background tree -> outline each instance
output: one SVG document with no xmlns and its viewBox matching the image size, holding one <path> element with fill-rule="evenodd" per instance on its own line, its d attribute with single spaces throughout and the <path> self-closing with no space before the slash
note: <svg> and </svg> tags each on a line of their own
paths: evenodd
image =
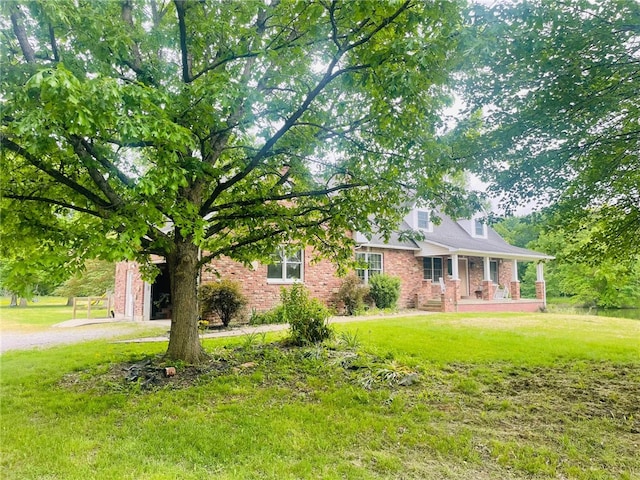
<svg viewBox="0 0 640 480">
<path fill-rule="evenodd" d="M 57 284 L 55 277 L 49 274 L 39 262 L 31 257 L 14 256 L 10 258 L 6 257 L 0 257 L 0 290 L 11 297 L 10 306 L 27 306 L 27 301 L 31 300 L 38 295 L 46 295 L 52 292 Z"/>
<path fill-rule="evenodd" d="M 591 241 L 581 252 L 596 260 L 603 255 L 631 261 L 640 250 L 640 147 L 640 87 L 640 4 L 635 0 L 570 0 L 561 2 L 524 0 L 513 2 L 495 2 L 491 7 L 475 4 L 471 10 L 471 28 L 466 33 L 464 91 L 474 122 L 461 125 L 462 145 L 457 153 L 477 161 L 476 167 L 496 195 L 502 196 L 504 206 L 511 209 L 523 203 L 554 204 L 559 212 L 557 219 L 570 231 L 583 227 L 585 215 L 599 223 L 601 229 L 591 234 Z M 480 125 L 482 136 L 474 136 L 468 128 Z"/>
<path fill-rule="evenodd" d="M 60 296 L 75 297 L 101 296 L 109 292 L 113 292 L 115 280 L 115 266 L 112 262 L 108 262 L 94 259 L 86 262 L 82 269 L 56 288 L 53 293 Z"/>
<path fill-rule="evenodd" d="M 448 82 L 461 21 L 455 0 L 382 2 L 326 0 L 217 2 L 176 0 L 169 2 L 123 0 L 105 2 L 4 2 L 1 7 L 3 74 L 1 81 L 2 212 L 15 212 L 9 226 L 14 240 L 29 232 L 48 244 L 66 244 L 72 258 L 135 259 L 147 264 L 152 253 L 164 257 L 168 265 L 174 314 L 167 356 L 196 363 L 203 355 L 197 328 L 196 280 L 201 265 L 224 254 L 243 262 L 268 258 L 279 244 L 296 242 L 314 246 L 319 253 L 340 262 L 352 259 L 351 243 L 344 230 L 387 232 L 397 224 L 411 195 L 455 215 L 475 207 L 460 187 L 446 182 L 461 165 L 450 159 L 437 137 L 441 107 L 449 101 Z"/>
<path fill-rule="evenodd" d="M 509 217 L 498 222 L 495 227 L 499 233 L 504 232 L 511 243 L 518 246 L 546 252 L 557 257 L 552 261 L 547 263 L 545 269 L 546 288 L 548 297 L 564 297 L 572 303 L 580 305 L 617 308 L 636 306 L 640 304 L 640 259 L 637 255 L 627 262 L 616 262 L 607 257 L 596 259 L 585 258 L 580 252 L 593 241 L 592 239 L 603 227 L 596 218 L 585 218 L 585 224 L 589 226 L 578 231 L 568 231 L 557 227 L 558 220 L 553 218 L 553 213 L 536 213 L 521 217 Z M 520 270 L 522 296 L 535 297 L 536 266 L 533 262 Z"/>
<path fill-rule="evenodd" d="M 55 288 L 69 277 L 74 260 L 67 257 L 66 250 L 63 246 L 55 247 L 42 242 L 30 234 L 18 238 L 11 235 L 8 226 L 12 225 L 18 214 L 16 210 L 2 211 L 0 230 L 0 291 L 11 296 L 11 306 L 26 306 L 28 300 L 32 300 L 35 296 L 51 294 Z"/>
</svg>

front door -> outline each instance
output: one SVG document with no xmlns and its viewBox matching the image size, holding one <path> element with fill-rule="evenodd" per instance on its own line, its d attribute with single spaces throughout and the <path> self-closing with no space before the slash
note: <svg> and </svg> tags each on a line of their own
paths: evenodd
<svg viewBox="0 0 640 480">
<path fill-rule="evenodd" d="M 468 260 L 465 258 L 458 258 L 458 273 L 460 281 L 460 296 L 465 297 L 469 295 L 469 285 L 468 264 Z"/>
</svg>

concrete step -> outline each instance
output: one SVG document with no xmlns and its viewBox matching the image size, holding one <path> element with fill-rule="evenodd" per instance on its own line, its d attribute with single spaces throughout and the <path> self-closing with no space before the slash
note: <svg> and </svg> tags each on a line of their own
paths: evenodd
<svg viewBox="0 0 640 480">
<path fill-rule="evenodd" d="M 429 300 L 418 308 L 421 310 L 433 312 L 441 312 L 442 310 L 442 302 L 439 300 Z"/>
</svg>

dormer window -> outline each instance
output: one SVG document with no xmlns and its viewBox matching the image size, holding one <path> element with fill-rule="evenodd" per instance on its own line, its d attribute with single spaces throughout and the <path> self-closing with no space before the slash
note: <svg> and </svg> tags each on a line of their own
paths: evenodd
<svg viewBox="0 0 640 480">
<path fill-rule="evenodd" d="M 487 238 L 487 225 L 483 221 L 479 219 L 475 219 L 474 221 L 474 225 L 473 236 L 477 238 Z"/>
<path fill-rule="evenodd" d="M 432 224 L 430 220 L 430 215 L 428 211 L 417 211 L 417 225 L 418 229 L 429 231 L 432 231 Z"/>
</svg>

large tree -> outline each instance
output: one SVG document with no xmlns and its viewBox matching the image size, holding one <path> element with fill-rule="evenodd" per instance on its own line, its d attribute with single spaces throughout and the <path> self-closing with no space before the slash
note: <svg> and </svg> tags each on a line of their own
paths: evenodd
<svg viewBox="0 0 640 480">
<path fill-rule="evenodd" d="M 481 137 L 466 135 L 464 148 L 456 153 L 477 161 L 476 167 L 497 195 L 503 196 L 505 207 L 512 208 L 531 202 L 556 205 L 567 231 L 583 228 L 584 218 L 596 219 L 602 227 L 581 253 L 597 259 L 604 254 L 614 258 L 631 260 L 640 250 L 640 54 L 640 3 L 636 0 L 569 0 L 556 2 L 544 0 L 521 0 L 512 2 L 494 2 L 491 7 L 476 3 L 471 9 L 471 28 L 467 31 L 466 68 L 463 76 L 466 102 L 480 124 Z"/>
<path fill-rule="evenodd" d="M 3 3 L 1 16 L 3 73 L 1 82 L 2 210 L 13 212 L 10 228 L 16 240 L 26 232 L 54 245 L 65 241 L 75 258 L 135 259 L 147 264 L 152 253 L 166 258 L 169 269 L 174 313 L 167 355 L 195 363 L 203 356 L 197 329 L 196 282 L 201 265 L 223 254 L 244 262 L 267 257 L 281 244 L 295 242 L 314 246 L 319 253 L 341 262 L 352 256 L 347 230 L 370 232 L 373 224 L 384 232 L 395 226 L 412 196 L 455 213 L 470 207 L 462 189 L 446 181 L 459 169 L 439 143 L 439 109 L 449 101 L 447 87 L 461 22 L 456 1 L 276 1 L 83 1 Z"/>
</svg>

